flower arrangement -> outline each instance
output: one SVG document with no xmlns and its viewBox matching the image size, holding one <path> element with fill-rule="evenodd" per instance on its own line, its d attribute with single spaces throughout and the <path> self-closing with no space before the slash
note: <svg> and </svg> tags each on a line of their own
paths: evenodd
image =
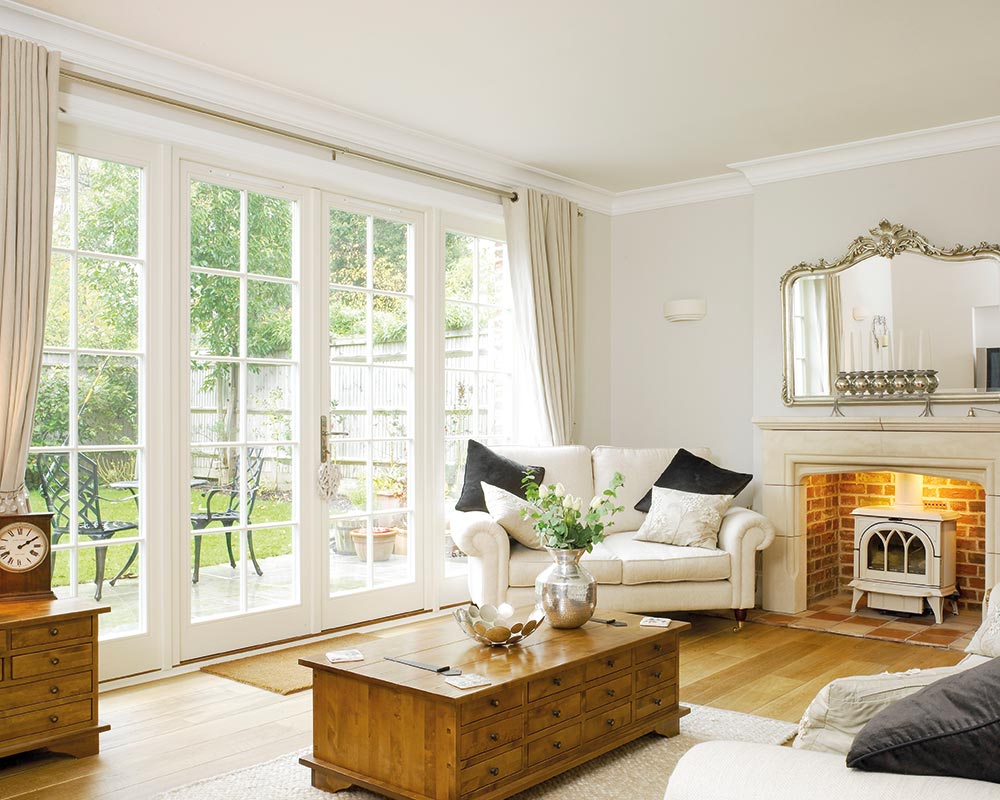
<svg viewBox="0 0 1000 800">
<path fill-rule="evenodd" d="M 524 512 L 525 519 L 531 519 L 545 547 L 555 549 L 583 549 L 590 553 L 595 545 L 605 538 L 604 530 L 614 524 L 609 518 L 625 507 L 616 505 L 617 491 L 624 483 L 622 475 L 617 472 L 613 475 L 609 486 L 602 494 L 595 496 L 587 508 L 583 507 L 583 499 L 568 494 L 562 484 L 538 485 L 529 470 L 522 481 L 526 498 L 538 510 Z"/>
</svg>

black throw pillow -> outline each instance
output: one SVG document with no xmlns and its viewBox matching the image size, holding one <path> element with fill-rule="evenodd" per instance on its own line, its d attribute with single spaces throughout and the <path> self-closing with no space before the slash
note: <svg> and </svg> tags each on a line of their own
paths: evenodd
<svg viewBox="0 0 1000 800">
<path fill-rule="evenodd" d="M 690 493 L 713 495 L 738 495 L 753 479 L 753 475 L 726 470 L 681 448 L 654 483 L 654 487 L 667 488 Z M 652 487 L 633 507 L 640 512 L 648 513 L 651 507 Z"/>
<path fill-rule="evenodd" d="M 484 445 L 471 439 L 468 443 L 467 457 L 463 489 L 455 508 L 460 511 L 488 511 L 481 485 L 482 482 L 501 488 L 523 499 L 525 494 L 522 482 L 526 470 L 531 470 L 536 483 L 541 484 L 544 478 L 545 471 L 543 467 L 523 465 L 496 453 Z"/>
<path fill-rule="evenodd" d="M 1000 657 L 981 665 L 939 680 L 917 692 L 890 705 L 874 716 L 856 736 L 847 758 L 847 765 L 856 769 L 903 774 L 949 776 L 1000 783 L 1000 709 Z"/>
</svg>

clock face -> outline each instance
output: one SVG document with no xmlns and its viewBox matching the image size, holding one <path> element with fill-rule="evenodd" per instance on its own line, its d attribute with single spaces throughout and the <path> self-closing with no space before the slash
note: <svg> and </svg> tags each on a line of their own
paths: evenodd
<svg viewBox="0 0 1000 800">
<path fill-rule="evenodd" d="M 15 522 L 0 528 L 0 569 L 12 572 L 27 572 L 37 567 L 44 562 L 49 552 L 48 541 L 41 528 L 28 522 Z"/>
</svg>

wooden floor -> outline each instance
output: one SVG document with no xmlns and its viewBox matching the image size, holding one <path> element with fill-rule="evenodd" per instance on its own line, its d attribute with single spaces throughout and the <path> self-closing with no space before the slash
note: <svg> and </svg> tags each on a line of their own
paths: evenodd
<svg viewBox="0 0 1000 800">
<path fill-rule="evenodd" d="M 143 800 L 168 789 L 260 762 L 311 745 L 311 691 L 285 697 L 199 672 L 101 695 L 101 718 L 113 726 L 102 738 L 101 755 L 79 760 L 34 753 L 0 760 L 0 798 L 36 800 Z M 842 676 L 951 665 L 963 658 L 958 652 L 808 631 L 749 624 L 737 635 L 730 620 L 686 614 L 694 628 L 681 639 L 681 700 L 796 722 L 815 693 L 829 681 Z M 309 778 L 303 767 L 303 782 Z"/>
</svg>

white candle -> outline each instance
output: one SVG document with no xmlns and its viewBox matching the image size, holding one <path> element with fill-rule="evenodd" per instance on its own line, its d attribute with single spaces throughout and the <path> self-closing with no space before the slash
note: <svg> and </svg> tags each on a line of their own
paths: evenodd
<svg viewBox="0 0 1000 800">
<path fill-rule="evenodd" d="M 849 338 L 846 335 L 842 343 L 844 352 L 842 370 L 846 372 L 851 372 L 853 368 L 851 363 L 853 354 L 853 333 L 849 333 Z"/>
<path fill-rule="evenodd" d="M 868 371 L 872 371 L 876 369 L 875 354 L 875 343 L 874 338 L 870 334 L 866 336 L 868 342 L 868 365 L 867 367 Z"/>
<path fill-rule="evenodd" d="M 888 344 L 888 366 L 889 370 L 895 370 L 895 363 L 893 349 L 893 339 L 891 331 L 887 336 Z"/>
<path fill-rule="evenodd" d="M 898 346 L 897 363 L 900 370 L 906 370 L 904 346 L 905 338 L 903 330 L 899 329 L 897 338 L 898 340 Z"/>
<path fill-rule="evenodd" d="M 863 367 L 862 363 L 860 347 L 860 342 L 857 338 L 854 330 L 851 333 L 852 359 L 852 370 L 857 371 L 861 371 Z"/>
<path fill-rule="evenodd" d="M 924 334 L 923 330 L 920 330 L 918 336 L 918 360 L 917 369 L 924 369 Z"/>
</svg>

